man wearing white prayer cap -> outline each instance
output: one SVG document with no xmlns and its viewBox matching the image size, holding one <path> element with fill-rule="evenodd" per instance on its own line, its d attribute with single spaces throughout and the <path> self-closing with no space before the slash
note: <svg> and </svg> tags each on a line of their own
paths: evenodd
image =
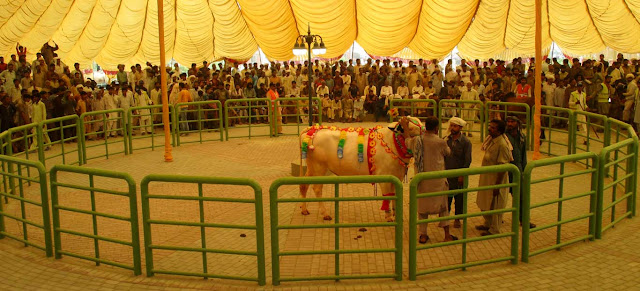
<svg viewBox="0 0 640 291">
<path fill-rule="evenodd" d="M 466 124 L 466 121 L 458 117 L 452 117 L 449 121 L 449 135 L 444 138 L 448 146 L 451 150 L 451 155 L 445 157 L 445 169 L 448 170 L 452 169 L 469 168 L 472 160 L 472 145 L 468 138 L 461 133 L 463 128 Z M 455 215 L 463 214 L 463 193 L 453 195 L 449 195 L 448 200 L 449 209 L 451 210 L 451 204 L 455 198 Z M 463 177 L 452 177 L 447 179 L 448 181 L 449 190 L 459 189 L 463 189 L 464 183 Z M 460 219 L 455 219 L 454 224 L 454 228 L 461 228 Z"/>
<path fill-rule="evenodd" d="M 451 124 L 459 125 L 461 127 L 465 127 L 467 123 L 466 121 L 461 118 L 457 117 L 452 117 L 449 121 L 450 125 Z"/>
</svg>

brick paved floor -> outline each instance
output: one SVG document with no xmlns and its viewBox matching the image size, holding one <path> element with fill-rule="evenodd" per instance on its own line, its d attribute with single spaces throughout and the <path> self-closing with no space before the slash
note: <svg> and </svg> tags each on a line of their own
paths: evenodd
<svg viewBox="0 0 640 291">
<path fill-rule="evenodd" d="M 96 267 L 93 263 L 65 256 L 62 260 L 46 259 L 42 252 L 34 248 L 24 248 L 17 242 L 5 238 L 0 245 L 0 277 L 5 285 L 15 289 L 137 289 L 161 290 L 174 289 L 212 289 L 229 290 L 264 289 L 341 290 L 396 289 L 578 289 L 631 290 L 640 286 L 640 258 L 637 248 L 640 242 L 640 235 L 636 230 L 640 225 L 637 219 L 625 220 L 606 232 L 603 239 L 593 242 L 582 242 L 533 257 L 530 264 L 499 263 L 423 276 L 414 282 L 408 281 L 408 212 L 404 212 L 403 282 L 397 282 L 390 279 L 329 281 L 285 283 L 278 287 L 267 286 L 262 288 L 251 282 L 158 275 L 154 277 L 134 276 L 130 271 L 105 265 Z M 294 135 L 276 138 L 233 139 L 228 142 L 213 142 L 183 145 L 174 149 L 174 163 L 163 163 L 162 148 L 137 150 L 131 155 L 118 154 L 89 161 L 86 166 L 129 173 L 138 184 L 148 174 L 164 174 L 243 177 L 254 179 L 261 185 L 263 194 L 268 283 L 271 269 L 268 186 L 277 178 L 290 176 L 290 164 L 298 159 L 298 142 Z M 280 251 L 334 249 L 334 229 L 280 231 Z M 282 277 L 333 275 L 334 255 L 286 256 L 280 260 Z M 341 254 L 341 275 L 393 273 L 393 254 Z M 340 229 L 340 249 L 373 248 L 392 248 L 394 243 L 392 228 L 368 228 L 364 233 L 355 228 Z M 255 220 L 253 205 L 205 202 L 204 221 L 219 223 L 254 224 Z M 237 250 L 255 250 L 255 232 L 246 230 L 207 229 L 205 236 L 207 247 Z M 202 247 L 200 228 L 195 227 L 168 226 L 152 226 L 153 244 L 192 247 Z M 207 254 L 209 273 L 257 277 L 256 258 L 217 254 Z M 199 221 L 198 203 L 193 201 L 151 200 L 151 219 Z M 154 250 L 154 269 L 202 272 L 202 257 L 200 253 Z M 342 202 L 340 206 L 340 222 L 384 222 L 384 216 L 379 210 L 379 202 Z M 461 246 L 449 247 L 420 251 L 417 262 L 419 270 L 460 263 Z M 468 244 L 468 261 L 475 261 L 509 255 L 510 249 L 509 238 Z M 317 209 L 317 203 L 310 203 L 311 216 L 302 216 L 296 203 L 279 206 L 279 224 L 325 224 Z M 96 199 L 97 210 L 127 217 L 129 205 L 125 198 L 97 193 Z M 98 219 L 99 234 L 127 241 L 131 239 L 128 223 L 109 219 Z M 125 264 L 132 264 L 131 247 L 100 242 L 101 257 Z M 92 257 L 94 249 L 93 240 L 70 235 L 62 235 L 62 249 Z M 90 216 L 62 211 L 61 227 L 89 233 L 93 231 Z M 205 196 L 252 198 L 252 193 L 247 187 L 229 186 L 203 186 Z M 171 195 L 197 195 L 197 186 L 168 183 L 152 183 L 149 193 Z M 90 200 L 87 191 L 60 189 L 60 204 L 90 210 Z M 532 204 L 558 197 L 558 181 L 533 185 Z M 552 227 L 531 235 L 531 249 L 536 250 L 552 245 L 557 238 L 557 228 Z M 571 218 L 587 212 L 590 206 L 587 197 L 563 202 L 563 218 Z M 565 196 L 580 194 L 589 190 L 588 176 L 582 175 L 566 179 L 564 183 Z M 548 205 L 532 211 L 532 220 L 540 226 L 557 221 L 557 205 Z M 586 219 L 562 225 L 562 241 L 586 235 L 588 228 Z M 371 196 L 373 191 L 372 185 L 342 185 L 339 190 L 343 196 Z M 126 192 L 126 184 L 119 180 L 99 178 L 95 182 L 96 186 Z M 60 181 L 88 186 L 88 178 L 73 174 L 59 174 Z M 559 174 L 559 167 L 545 167 L 534 171 L 534 178 L 550 177 Z M 481 160 L 480 137 L 474 136 L 473 168 L 479 166 Z M 298 197 L 298 187 L 288 186 L 280 188 L 279 197 Z M 442 231 L 434 225 L 428 225 L 431 238 L 435 243 L 443 240 Z M 23 229 L 16 221 L 6 220 L 7 232 L 21 234 Z M 41 243 L 44 237 L 37 228 L 28 227 L 30 240 Z M 478 218 L 469 220 L 468 236 L 474 237 L 480 234 L 472 227 L 482 222 Z M 43 219 L 35 207 L 28 207 L 27 217 L 36 221 Z M 24 188 L 26 197 L 38 200 L 36 185 Z M 19 204 L 14 201 L 5 206 L 9 213 L 19 214 Z M 475 205 L 475 192 L 468 197 L 469 212 L 479 211 Z M 565 172 L 584 170 L 581 164 L 566 164 Z M 404 183 L 404 209 L 408 210 L 408 183 Z M 150 145 L 150 140 L 135 140 L 134 148 Z M 109 148 L 113 152 L 122 151 L 124 144 L 116 143 Z M 269 128 L 252 128 L 252 134 L 265 134 Z M 234 136 L 245 134 L 249 129 L 230 129 Z M 199 136 L 193 134 L 182 138 L 182 142 L 198 140 Z M 323 196 L 333 195 L 333 187 L 324 187 Z M 505 232 L 511 223 L 511 215 L 505 215 Z M 624 202 L 614 210 L 619 216 L 626 206 Z M 296 134 L 297 127 L 286 127 L 284 132 Z M 477 185 L 477 176 L 471 176 L 469 185 Z M 57 157 L 47 163 L 47 168 L 58 162 Z M 461 237 L 461 229 L 452 229 L 453 234 Z M 219 133 L 206 134 L 205 138 L 219 137 Z M 562 146 L 553 145 L 555 152 L 562 152 Z M 156 144 L 162 144 L 162 136 L 157 136 Z M 328 203 L 327 207 L 333 215 L 333 204 Z M 604 201 L 612 200 L 609 191 Z M 50 152 L 61 151 L 57 145 Z M 413 176 L 412 166 L 408 177 Z"/>
</svg>

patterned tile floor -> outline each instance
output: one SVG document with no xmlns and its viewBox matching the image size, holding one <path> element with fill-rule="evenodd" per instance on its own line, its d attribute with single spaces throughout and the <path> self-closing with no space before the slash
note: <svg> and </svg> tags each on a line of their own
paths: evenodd
<svg viewBox="0 0 640 291">
<path fill-rule="evenodd" d="M 283 283 L 279 286 L 270 286 L 271 268 L 268 186 L 277 178 L 290 176 L 291 163 L 298 160 L 298 142 L 295 136 L 284 136 L 277 138 L 260 137 L 199 144 L 185 144 L 173 149 L 174 163 L 163 163 L 162 148 L 135 150 L 133 155 L 118 154 L 89 161 L 85 166 L 129 173 L 138 184 L 148 174 L 163 174 L 244 177 L 256 180 L 262 188 L 264 212 L 268 286 L 260 287 L 252 282 L 172 276 L 158 274 L 154 277 L 135 276 L 128 270 L 104 265 L 97 267 L 92 263 L 67 256 L 60 260 L 46 258 L 41 251 L 8 239 L 0 242 L 0 276 L 4 285 L 12 289 L 58 289 L 141 290 L 195 289 L 234 290 L 257 289 L 343 290 L 396 289 L 424 290 L 455 289 L 501 289 L 508 290 L 549 289 L 640 290 L 640 254 L 637 250 L 640 239 L 638 218 L 625 220 L 606 232 L 603 239 L 592 242 L 582 242 L 532 257 L 530 263 L 509 264 L 505 262 L 422 276 L 416 282 L 408 281 L 408 213 L 404 214 L 403 253 L 403 282 L 388 279 L 356 280 Z M 280 230 L 280 251 L 325 250 L 334 248 L 334 230 L 328 229 Z M 282 277 L 333 275 L 335 262 L 333 255 L 285 256 L 280 261 Z M 394 269 L 392 253 L 340 255 L 340 273 L 344 275 L 392 273 Z M 394 242 L 392 228 L 368 228 L 365 233 L 356 228 L 340 229 L 340 249 L 375 248 L 391 248 Z M 255 224 L 255 212 L 252 205 L 217 202 L 205 202 L 204 221 L 218 223 Z M 256 250 L 255 230 L 207 229 L 204 235 L 207 247 L 237 250 Z M 257 277 L 255 257 L 214 254 L 207 254 L 209 272 L 225 275 Z M 170 226 L 152 226 L 153 244 L 192 247 L 202 247 L 201 231 L 196 227 Z M 154 254 L 154 269 L 202 272 L 202 255 L 196 252 L 156 250 Z M 151 219 L 199 221 L 198 203 L 193 201 L 151 200 Z M 384 216 L 379 210 L 379 202 L 344 202 L 340 204 L 340 222 L 384 222 Z M 419 270 L 457 264 L 461 259 L 461 246 L 448 247 L 419 251 L 417 261 Z M 467 260 L 474 261 L 506 256 L 510 254 L 510 239 L 504 238 L 467 244 Z M 279 224 L 325 224 L 317 209 L 317 203 L 310 203 L 311 216 L 301 216 L 297 203 L 279 205 Z M 129 223 L 100 217 L 97 221 L 99 234 L 127 241 L 131 240 Z M 129 216 L 127 199 L 98 193 L 96 197 L 96 210 L 124 216 Z M 132 248 L 100 241 L 100 257 L 125 264 L 132 264 Z M 91 216 L 63 211 L 60 216 L 62 228 L 89 233 L 93 231 Z M 247 186 L 203 186 L 204 196 L 251 198 L 253 193 Z M 71 235 L 62 235 L 62 249 L 92 257 L 94 249 L 93 240 Z M 90 197 L 86 191 L 60 189 L 60 205 L 90 210 Z M 151 183 L 149 193 L 171 195 L 197 195 L 197 186 L 171 183 Z M 552 245 L 557 239 L 557 227 L 553 227 L 531 234 L 531 250 L 537 250 Z M 533 185 L 533 204 L 558 197 L 558 181 Z M 579 194 L 589 190 L 588 175 L 580 175 L 564 180 L 564 196 Z M 563 218 L 575 217 L 589 211 L 589 198 L 585 197 L 563 203 Z M 554 222 L 559 210 L 555 204 L 532 210 L 532 220 L 540 226 Z M 585 235 L 588 229 L 587 219 L 562 225 L 561 239 L 565 241 Z M 372 185 L 342 185 L 339 191 L 345 196 L 371 196 L 373 191 Z M 95 186 L 126 192 L 126 182 L 98 177 Z M 59 181 L 88 186 L 88 178 L 74 174 L 64 173 L 59 175 Z M 534 178 L 550 177 L 559 174 L 559 166 L 539 168 L 534 173 Z M 480 136 L 472 137 L 474 147 L 472 167 L 478 167 L 481 161 Z M 18 222 L 6 219 L 8 233 L 21 235 L 24 229 Z M 298 197 L 298 187 L 286 186 L 279 190 L 280 197 Z M 435 243 L 443 240 L 442 231 L 434 225 L 428 225 L 431 238 Z M 27 229 L 31 241 L 43 242 L 42 232 L 30 225 Z M 480 236 L 473 226 L 482 222 L 480 218 L 469 219 L 468 236 Z M 43 219 L 35 207 L 27 207 L 27 217 L 36 221 Z M 19 203 L 12 201 L 4 207 L 8 213 L 20 214 Z M 25 196 L 37 200 L 37 186 L 25 187 Z M 572 163 L 565 166 L 565 172 L 581 171 L 585 166 Z M 468 199 L 469 212 L 478 211 L 473 192 Z M 148 140 L 134 140 L 134 149 L 150 144 Z M 121 151 L 124 144 L 116 143 L 110 146 L 111 153 Z M 235 137 L 246 133 L 246 129 L 235 128 L 230 130 Z M 405 207 L 408 211 L 408 183 L 404 183 Z M 193 134 L 182 138 L 182 142 L 198 140 L 199 136 Z M 266 133 L 268 128 L 252 128 L 252 134 Z M 616 215 L 621 215 L 626 204 L 622 202 L 615 210 Z M 509 215 L 504 217 L 505 232 L 512 221 Z M 47 163 L 48 168 L 62 158 L 57 156 Z M 297 127 L 286 127 L 285 132 L 295 134 Z M 333 189 L 325 187 L 324 196 L 333 195 Z M 477 185 L 477 176 L 471 176 L 469 185 Z M 205 138 L 219 137 L 219 133 L 205 134 Z M 58 144 L 47 155 L 61 151 Z M 453 234 L 461 237 L 461 229 L 452 229 Z M 162 136 L 157 136 L 155 144 L 162 144 Z M 554 151 L 562 153 L 562 148 L 554 144 Z M 97 148 L 90 151 L 90 155 L 98 155 Z M 326 206 L 333 212 L 333 203 Z M 605 199 L 612 200 L 609 191 Z M 361 124 L 370 128 L 373 123 Z M 604 218 L 610 220 L 610 212 Z"/>
</svg>

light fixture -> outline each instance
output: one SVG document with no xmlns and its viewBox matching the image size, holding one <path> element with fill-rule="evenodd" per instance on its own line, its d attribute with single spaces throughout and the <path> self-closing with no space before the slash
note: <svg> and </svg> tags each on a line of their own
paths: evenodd
<svg viewBox="0 0 640 291">
<path fill-rule="evenodd" d="M 299 43 L 296 41 L 293 48 L 293 54 L 297 56 L 301 56 L 306 54 L 307 50 L 304 45 L 304 44 Z"/>
<path fill-rule="evenodd" d="M 324 44 L 322 41 L 319 45 L 317 41 L 316 40 L 313 44 L 313 48 L 312 51 L 314 55 L 321 55 L 325 53 L 326 53 L 326 47 L 325 49 Z"/>
</svg>

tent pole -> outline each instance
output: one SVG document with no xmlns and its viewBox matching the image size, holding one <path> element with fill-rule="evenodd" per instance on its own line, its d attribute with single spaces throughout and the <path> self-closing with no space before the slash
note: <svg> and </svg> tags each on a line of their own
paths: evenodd
<svg viewBox="0 0 640 291">
<path fill-rule="evenodd" d="M 165 143 L 165 149 L 164 156 L 165 162 L 173 162 L 171 140 L 171 132 L 169 114 L 167 83 L 166 63 L 164 33 L 164 23 L 163 0 L 157 0 L 158 12 L 159 39 L 160 59 L 160 66 L 162 102 L 162 118 L 164 127 Z"/>
<path fill-rule="evenodd" d="M 540 143 L 541 121 L 540 119 L 541 115 L 541 75 L 542 71 L 541 64 L 542 66 L 541 29 L 541 20 L 542 6 L 541 0 L 535 0 L 535 27 L 536 31 L 535 36 L 535 85 L 534 91 L 535 97 L 534 127 L 533 135 L 534 141 L 534 145 L 533 160 L 540 159 Z"/>
</svg>

